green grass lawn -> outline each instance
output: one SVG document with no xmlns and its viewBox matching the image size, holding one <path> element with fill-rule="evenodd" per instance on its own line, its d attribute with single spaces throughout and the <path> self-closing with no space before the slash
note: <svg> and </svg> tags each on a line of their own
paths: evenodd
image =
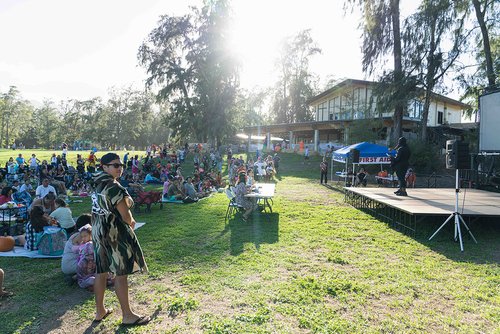
<svg viewBox="0 0 500 334">
<path fill-rule="evenodd" d="M 44 150 L 34 149 L 16 150 L 12 150 L 0 149 L 0 166 L 3 168 L 11 156 L 15 160 L 17 156 L 21 153 L 28 163 L 29 158 L 31 158 L 32 154 L 36 154 L 36 157 L 41 161 L 46 160 L 50 165 L 50 159 L 53 153 L 57 155 L 62 155 L 62 150 Z M 71 165 L 76 166 L 77 154 L 82 154 L 82 157 L 86 159 L 91 151 L 89 150 L 85 151 L 68 151 L 67 158 L 68 161 Z M 146 156 L 145 151 L 126 151 L 129 152 L 131 157 L 137 154 L 139 157 Z M 98 151 L 95 155 L 99 158 L 103 155 L 109 151 Z M 123 159 L 123 155 L 127 152 L 123 151 L 116 151 Z"/>
<path fill-rule="evenodd" d="M 85 332 L 176 333 L 498 333 L 500 308 L 499 224 L 474 224 L 471 228 L 478 241 L 477 246 L 466 235 L 464 254 L 452 239 L 451 226 L 430 242 L 426 239 L 443 221 L 428 222 L 419 226 L 416 238 L 404 235 L 372 217 L 345 204 L 342 192 L 319 185 L 319 158 L 314 157 L 305 165 L 300 156 L 283 153 L 272 214 L 257 214 L 248 222 L 244 222 L 238 213 L 225 224 L 224 217 L 228 201 L 223 193 L 194 204 L 153 206 L 152 213 L 135 213 L 136 220 L 147 224 L 137 231 L 150 271 L 147 275 L 130 275 L 132 304 L 139 312 L 153 315 L 153 321 L 143 328 L 127 329 L 120 327 L 119 305 L 113 291 L 106 291 L 106 304 L 117 311 L 95 328 L 91 324 L 94 314 L 93 294 L 73 286 L 65 285 L 58 260 L 0 257 L 0 267 L 6 271 L 6 285 L 16 296 L 0 302 L 0 333 L 81 333 Z M 89 211 L 89 201 L 70 206 L 76 215 Z"/>
</svg>

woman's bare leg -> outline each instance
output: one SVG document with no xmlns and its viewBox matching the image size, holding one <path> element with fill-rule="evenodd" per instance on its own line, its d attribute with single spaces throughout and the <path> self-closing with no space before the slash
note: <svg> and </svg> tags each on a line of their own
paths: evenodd
<svg viewBox="0 0 500 334">
<path fill-rule="evenodd" d="M 137 320 L 140 316 L 132 311 L 130 306 L 128 288 L 128 275 L 124 275 L 120 276 L 115 276 L 115 292 L 119 301 L 122 311 L 122 323 L 132 323 Z"/>
<path fill-rule="evenodd" d="M 104 305 L 104 297 L 106 286 L 106 281 L 108 274 L 106 273 L 99 273 L 101 274 L 96 274 L 94 285 L 94 290 L 96 306 L 96 315 L 94 319 L 99 320 L 103 318 L 107 312 L 107 311 Z"/>
</svg>

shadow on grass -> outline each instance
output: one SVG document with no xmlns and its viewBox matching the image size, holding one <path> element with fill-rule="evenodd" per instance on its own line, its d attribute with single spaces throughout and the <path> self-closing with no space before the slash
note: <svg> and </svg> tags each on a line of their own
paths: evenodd
<svg viewBox="0 0 500 334">
<path fill-rule="evenodd" d="M 241 254 L 244 250 L 244 245 L 247 243 L 253 243 L 258 252 L 261 244 L 269 244 L 279 242 L 279 213 L 263 213 L 261 214 L 254 214 L 247 222 L 243 221 L 241 214 L 236 214 L 233 218 L 229 220 L 228 227 L 231 233 L 230 238 L 230 255 L 236 255 Z"/>
<path fill-rule="evenodd" d="M 437 253 L 439 253 L 451 260 L 459 262 L 481 264 L 496 263 L 500 263 L 500 251 L 498 247 L 498 240 L 500 240 L 500 224 L 492 218 L 486 219 L 477 219 L 473 221 L 465 221 L 478 243 L 476 244 L 463 224 L 460 225 L 464 251 L 461 253 L 459 241 L 454 238 L 454 222 L 452 218 L 430 241 L 429 239 L 434 233 L 444 222 L 448 216 L 431 216 L 423 219 L 417 223 L 415 236 L 406 232 L 397 225 L 379 220 L 392 229 L 400 233 L 404 234 Z M 377 217 L 372 215 L 370 211 L 360 210 L 377 219 Z"/>
<path fill-rule="evenodd" d="M 45 333 L 50 332 L 61 327 L 62 323 L 61 319 L 69 310 L 73 310 L 87 301 L 94 298 L 92 294 L 75 284 L 68 286 L 63 280 L 63 275 L 59 268 L 60 259 L 29 259 L 7 258 L 0 267 L 4 268 L 8 276 L 5 283 L 9 290 L 14 292 L 14 296 L 6 300 L 2 300 L 0 304 L 0 333 Z M 38 274 L 33 276 L 31 272 L 23 269 L 33 265 L 38 268 Z M 42 316 L 50 309 L 50 317 Z M 53 264 L 57 264 L 57 268 L 53 268 Z"/>
<path fill-rule="evenodd" d="M 343 190 L 342 188 L 335 186 L 333 186 L 329 184 L 323 184 L 321 185 L 329 189 L 337 192 L 341 194 L 345 194 L 344 188 Z"/>
<path fill-rule="evenodd" d="M 429 240 L 430 236 L 443 224 L 447 217 L 444 217 L 431 221 L 424 222 L 425 225 L 420 225 L 418 233 L 415 239 L 432 250 L 445 256 L 453 261 L 479 264 L 496 263 L 500 263 L 500 250 L 498 246 L 498 240 L 500 240 L 500 224 L 493 219 L 484 219 L 471 222 L 466 222 L 471 232 L 477 241 L 476 244 L 463 224 L 460 225 L 464 251 L 461 253 L 459 241 L 455 241 L 454 234 L 454 223 L 453 219 L 447 223 L 439 233 L 434 236 L 432 240 Z"/>
</svg>

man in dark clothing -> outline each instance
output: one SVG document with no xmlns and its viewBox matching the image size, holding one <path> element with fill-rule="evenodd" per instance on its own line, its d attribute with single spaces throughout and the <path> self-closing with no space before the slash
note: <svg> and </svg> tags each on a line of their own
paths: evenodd
<svg viewBox="0 0 500 334">
<path fill-rule="evenodd" d="M 323 158 L 322 162 L 320 164 L 320 183 L 323 184 L 323 180 L 324 178 L 324 183 L 327 184 L 328 163 L 326 160 L 326 158 Z"/>
<path fill-rule="evenodd" d="M 391 157 L 391 166 L 396 173 L 398 179 L 399 185 L 399 189 L 394 193 L 398 196 L 407 196 L 405 175 L 407 170 L 409 166 L 409 160 L 411 153 L 406 141 L 406 138 L 400 137 L 398 141 L 398 145 L 394 148 L 398 151 L 397 152 L 395 157 Z"/>
</svg>

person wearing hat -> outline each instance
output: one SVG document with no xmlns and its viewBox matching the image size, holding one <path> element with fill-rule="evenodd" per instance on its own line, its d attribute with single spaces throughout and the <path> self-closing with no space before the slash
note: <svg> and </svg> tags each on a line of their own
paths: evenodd
<svg viewBox="0 0 500 334">
<path fill-rule="evenodd" d="M 96 274 L 94 288 L 96 307 L 96 313 L 94 322 L 100 322 L 113 311 L 105 308 L 104 299 L 108 273 L 115 273 L 115 292 L 118 298 L 122 312 L 122 325 L 146 325 L 151 320 L 149 316 L 141 316 L 132 311 L 129 301 L 128 284 L 128 275 L 139 271 L 144 273 L 148 270 L 141 247 L 134 232 L 135 222 L 130 209 L 134 203 L 127 190 L 117 182 L 123 172 L 124 166 L 118 155 L 114 153 L 108 153 L 101 157 L 101 171 L 93 176 L 91 183 L 93 188 L 92 199 L 92 240 L 94 247 L 96 266 Z"/>
<path fill-rule="evenodd" d="M 407 196 L 406 187 L 406 182 L 405 178 L 406 172 L 409 166 L 409 160 L 411 153 L 409 148 L 405 137 L 400 137 L 397 145 L 394 150 L 398 150 L 395 157 L 391 157 L 391 166 L 396 173 L 398 179 L 399 185 L 399 189 L 394 193 L 398 196 Z"/>
</svg>

